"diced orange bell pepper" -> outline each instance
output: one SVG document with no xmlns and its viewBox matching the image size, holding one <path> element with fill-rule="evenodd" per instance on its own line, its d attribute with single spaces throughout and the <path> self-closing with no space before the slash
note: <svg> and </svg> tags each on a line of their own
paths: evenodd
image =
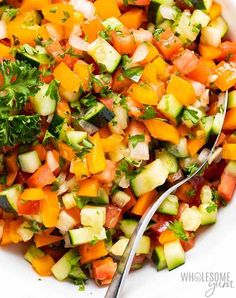
<svg viewBox="0 0 236 298">
<path fill-rule="evenodd" d="M 165 244 L 169 242 L 174 241 L 178 238 L 176 237 L 174 232 L 167 229 L 168 230 L 163 231 L 159 237 L 159 240 L 160 244 L 164 245 Z"/>
<path fill-rule="evenodd" d="M 196 137 L 193 139 L 188 140 L 188 150 L 191 157 L 195 156 L 198 151 L 206 144 L 206 137 L 204 131 L 199 130 L 199 131 L 196 132 Z"/>
<path fill-rule="evenodd" d="M 197 66 L 192 72 L 188 74 L 188 77 L 193 80 L 197 81 L 203 84 L 208 86 L 209 84 L 209 80 L 210 76 L 214 73 L 215 65 L 213 61 L 205 58 L 201 57 Z"/>
<path fill-rule="evenodd" d="M 11 57 L 10 50 L 11 52 L 11 48 L 5 45 L 0 43 L 0 48 L 1 58 L 9 58 Z"/>
<path fill-rule="evenodd" d="M 133 83 L 128 90 L 128 94 L 132 99 L 137 101 L 143 104 L 152 105 L 157 105 L 158 101 L 158 96 L 154 89 L 150 85 L 143 83 L 138 83 L 140 84 L 134 83 Z"/>
<path fill-rule="evenodd" d="M 50 189 L 50 187 L 45 187 L 43 190 L 45 194 L 45 198 L 44 199 L 40 201 L 40 213 L 42 216 L 44 226 L 50 228 L 48 227 L 53 227 L 57 226 L 60 209 L 58 197 L 56 193 L 57 192 L 52 192 Z"/>
<path fill-rule="evenodd" d="M 232 130 L 236 129 L 236 108 L 233 108 L 228 111 L 227 111 L 224 124 L 223 128 L 226 130 Z"/>
<path fill-rule="evenodd" d="M 86 38 L 89 43 L 90 43 L 97 39 L 98 35 L 98 33 L 104 29 L 104 27 L 101 21 L 98 17 L 94 17 L 94 18 L 87 20 L 81 24 L 81 27 Z"/>
<path fill-rule="evenodd" d="M 199 48 L 199 52 L 203 58 L 207 59 L 211 59 L 213 60 L 218 59 L 221 55 L 221 50 L 219 48 L 211 46 L 200 44 L 198 50 Z"/>
<path fill-rule="evenodd" d="M 44 191 L 40 188 L 28 188 L 24 190 L 20 197 L 21 200 L 26 201 L 36 201 L 44 199 L 45 197 Z"/>
<path fill-rule="evenodd" d="M 232 160 L 236 160 L 236 144 L 224 144 L 222 154 L 222 158 L 225 159 Z"/>
<path fill-rule="evenodd" d="M 139 197 L 131 212 L 136 215 L 142 216 L 150 205 L 152 204 L 157 195 L 157 194 L 156 190 L 153 190 Z"/>
<path fill-rule="evenodd" d="M 44 233 L 42 234 L 35 234 L 34 239 L 36 247 L 39 248 L 45 246 L 50 245 L 57 242 L 61 241 L 64 238 L 61 236 L 49 235 L 45 235 Z"/>
<path fill-rule="evenodd" d="M 97 197 L 98 195 L 99 186 L 99 182 L 95 179 L 85 179 L 87 180 L 80 181 L 79 185 L 79 189 L 77 193 L 78 196 L 87 197 Z"/>
<path fill-rule="evenodd" d="M 121 144 L 124 138 L 121 135 L 117 134 L 112 134 L 112 135 L 106 138 L 107 139 L 102 139 L 101 142 L 102 140 L 103 149 L 105 153 L 114 151 L 117 147 L 118 146 Z"/>
<path fill-rule="evenodd" d="M 46 159 L 46 151 L 43 145 L 39 144 L 37 144 L 33 146 L 33 150 L 34 150 L 36 151 L 38 155 L 40 160 L 43 161 Z"/>
<path fill-rule="evenodd" d="M 145 120 L 144 122 L 152 137 L 164 141 L 168 141 L 172 143 L 177 144 L 179 143 L 179 138 L 180 138 L 178 130 L 173 126 L 165 122 L 158 119 L 151 119 L 149 120 Z"/>
<path fill-rule="evenodd" d="M 78 181 L 84 180 L 85 179 L 89 177 L 90 175 L 88 168 L 87 159 L 85 158 L 81 160 L 82 159 L 77 158 L 76 160 L 72 160 L 71 163 L 71 167 L 70 172 L 75 174 L 76 177 Z"/>
<path fill-rule="evenodd" d="M 213 2 L 213 3 L 208 13 L 212 21 L 213 20 L 217 18 L 217 17 L 221 15 L 222 11 L 222 7 L 219 3 Z"/>
<path fill-rule="evenodd" d="M 35 40 L 37 37 L 40 26 L 36 24 L 32 26 L 25 26 L 21 23 L 19 22 L 15 19 L 7 25 L 7 31 L 8 37 L 11 41 L 11 45 L 13 46 L 27 44 L 34 46 L 35 44 Z"/>
<path fill-rule="evenodd" d="M 91 78 L 90 65 L 85 62 L 81 60 L 79 60 L 75 63 L 74 67 L 74 71 L 78 76 L 81 82 L 81 86 L 84 91 L 88 91 L 89 90 L 90 76 Z"/>
<path fill-rule="evenodd" d="M 69 105 L 67 101 L 62 99 L 63 100 L 60 100 L 57 104 L 56 111 L 57 115 L 58 115 L 63 118 L 68 122 L 70 122 L 71 118 L 71 110 Z"/>
<path fill-rule="evenodd" d="M 193 104 L 196 100 L 196 95 L 193 87 L 191 83 L 186 80 L 174 75 L 171 79 L 167 87 L 167 93 L 169 93 L 175 96 L 177 100 L 181 102 L 182 104 L 187 106 Z"/>
<path fill-rule="evenodd" d="M 232 65 L 223 61 L 219 63 L 216 68 L 216 74 L 218 75 L 218 79 L 215 82 L 216 86 L 222 91 L 226 91 L 227 90 L 234 86 L 236 83 L 236 67 L 235 67 Z"/>
<path fill-rule="evenodd" d="M 80 85 L 80 78 L 72 71 L 70 69 L 64 62 L 61 62 L 54 70 L 53 75 L 54 73 L 55 79 L 57 79 L 66 90 L 70 92 L 75 92 L 79 91 Z"/>
<path fill-rule="evenodd" d="M 58 142 L 58 147 L 60 156 L 65 159 L 69 161 L 71 161 L 75 158 L 75 154 L 72 148 L 64 143 L 60 142 L 59 144 Z"/>
<path fill-rule="evenodd" d="M 121 13 L 120 12 L 119 8 L 115 0 L 108 0 L 110 1 L 104 0 L 96 0 L 94 3 L 97 15 L 103 20 L 104 20 L 111 17 L 119 17 Z"/>
<path fill-rule="evenodd" d="M 2 240 L 1 244 L 3 245 L 7 245 L 13 243 L 18 243 L 23 240 L 17 232 L 18 229 L 23 222 L 24 221 L 20 218 L 19 218 L 15 220 L 6 220 L 4 224 L 3 231 Z"/>
<path fill-rule="evenodd" d="M 33 257 L 32 264 L 32 265 L 35 271 L 41 276 L 48 276 L 52 275 L 51 269 L 55 263 L 55 262 L 51 256 L 49 255 L 45 255 L 40 257 L 34 258 Z"/>
<path fill-rule="evenodd" d="M 143 10 L 136 8 L 132 9 L 131 9 L 124 13 L 119 17 L 119 19 L 123 24 L 126 27 L 130 29 L 138 29 L 141 25 L 143 21 Z"/>
<path fill-rule="evenodd" d="M 73 27 L 73 25 L 74 17 L 73 19 L 74 13 L 73 8 L 71 5 L 64 3 L 55 3 L 57 4 L 52 4 L 42 9 L 42 12 L 45 18 L 53 23 L 67 27 Z"/>
<path fill-rule="evenodd" d="M 51 3 L 51 1 L 49 0 L 39 0 L 41 1 L 35 0 L 23 0 L 22 4 L 20 9 L 23 10 L 41 10 L 50 5 Z"/>
<path fill-rule="evenodd" d="M 96 174 L 105 170 L 106 166 L 106 161 L 101 139 L 98 132 L 94 136 L 90 137 L 91 142 L 95 145 L 87 155 L 87 159 L 89 171 L 90 172 L 93 174 Z"/>
<path fill-rule="evenodd" d="M 98 243 L 92 244 L 87 243 L 89 244 L 80 245 L 78 249 L 81 257 L 80 261 L 81 265 L 85 264 L 105 256 L 109 253 L 108 252 L 105 245 L 105 241 L 100 241 L 96 242 Z"/>
</svg>

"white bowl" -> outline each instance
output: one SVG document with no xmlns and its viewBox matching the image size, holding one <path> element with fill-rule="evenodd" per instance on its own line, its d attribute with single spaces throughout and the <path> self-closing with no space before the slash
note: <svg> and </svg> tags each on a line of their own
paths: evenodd
<svg viewBox="0 0 236 298">
<path fill-rule="evenodd" d="M 192 297 L 196 298 L 205 297 L 205 293 L 209 288 L 206 283 L 183 283 L 181 279 L 181 273 L 186 272 L 230 272 L 232 280 L 236 281 L 236 265 L 235 261 L 236 241 L 236 196 L 228 206 L 220 210 L 217 224 L 210 227 L 198 237 L 195 247 L 186 254 L 186 264 L 173 271 L 169 272 L 165 270 L 157 273 L 154 267 L 148 264 L 141 270 L 131 273 L 128 279 L 123 293 L 123 297 L 128 298 L 170 298 L 175 297 L 180 298 L 187 298 Z M 91 281 L 87 284 L 85 292 L 78 292 L 78 287 L 68 282 L 58 282 L 53 278 L 41 278 L 36 274 L 28 263 L 24 260 L 20 248 L 13 247 L 0 248 L 0 297 L 15 298 L 67 298 L 86 298 L 90 297 L 101 298 L 105 296 L 106 288 L 98 288 Z M 230 34 L 236 41 L 236 0 L 217 1 L 223 4 L 225 17 L 229 23 L 231 29 Z M 223 297 L 231 298 L 236 297 L 236 282 L 234 288 L 216 289 L 213 298 L 219 298 Z"/>
</svg>

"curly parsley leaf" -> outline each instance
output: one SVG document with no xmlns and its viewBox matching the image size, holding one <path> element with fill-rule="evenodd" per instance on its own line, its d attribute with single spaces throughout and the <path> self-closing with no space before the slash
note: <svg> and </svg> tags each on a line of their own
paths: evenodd
<svg viewBox="0 0 236 298">
<path fill-rule="evenodd" d="M 217 209 L 217 205 L 215 203 L 211 203 L 210 205 L 206 207 L 206 211 L 209 213 L 215 212 Z"/>
<path fill-rule="evenodd" d="M 55 80 L 52 80 L 50 83 L 46 92 L 45 95 L 50 97 L 52 99 L 56 100 L 58 102 L 60 99 L 59 91 L 58 89 L 59 85 L 59 81 Z"/>
<path fill-rule="evenodd" d="M 29 97 L 35 95 L 39 89 L 40 81 L 39 77 L 40 73 L 37 68 L 33 67 L 29 64 L 23 61 L 3 61 L 0 65 L 0 72 L 3 77 L 3 83 L 0 88 L 0 111 L 6 114 L 10 113 L 13 114 L 19 111 L 23 108 L 27 101 Z"/>
<path fill-rule="evenodd" d="M 143 142 L 145 141 L 145 137 L 144 134 L 139 134 L 141 135 L 137 135 L 131 136 L 129 137 L 129 141 L 131 144 L 133 148 L 135 148 L 139 142 Z"/>
<path fill-rule="evenodd" d="M 176 236 L 177 237 L 181 239 L 182 240 L 187 241 L 188 239 L 188 238 L 185 231 L 184 231 L 182 222 L 176 220 L 176 221 L 170 223 L 168 227 L 168 230 L 173 231 Z"/>
<path fill-rule="evenodd" d="M 155 118 L 157 113 L 155 109 L 151 106 L 147 106 L 146 105 L 145 110 L 142 116 L 138 117 L 141 119 L 151 119 Z"/>
</svg>

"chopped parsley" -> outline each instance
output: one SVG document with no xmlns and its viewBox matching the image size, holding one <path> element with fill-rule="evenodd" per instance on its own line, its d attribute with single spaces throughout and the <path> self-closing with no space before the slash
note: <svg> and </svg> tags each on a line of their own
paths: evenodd
<svg viewBox="0 0 236 298">
<path fill-rule="evenodd" d="M 58 102 L 60 100 L 59 89 L 58 90 L 59 85 L 59 81 L 58 81 L 54 79 L 54 80 L 51 81 L 47 90 L 45 94 L 45 95 L 50 97 L 52 99 L 56 100 Z"/>
<path fill-rule="evenodd" d="M 133 148 L 135 148 L 139 142 L 143 142 L 145 141 L 145 137 L 144 134 L 139 134 L 141 135 L 136 135 L 129 137 L 129 141 L 131 144 Z"/>
<path fill-rule="evenodd" d="M 155 109 L 151 106 L 147 106 L 146 105 L 145 110 L 142 116 L 138 117 L 141 119 L 152 119 L 156 117 L 157 113 Z"/>
<path fill-rule="evenodd" d="M 64 23 L 70 18 L 70 14 L 66 11 L 63 11 L 64 17 L 62 20 L 63 24 Z"/>
<path fill-rule="evenodd" d="M 183 119 L 188 121 L 188 120 L 192 122 L 195 126 L 199 121 L 198 112 L 192 109 L 185 109 L 183 113 Z"/>
<path fill-rule="evenodd" d="M 207 208 L 206 206 L 206 211 L 209 213 L 215 212 L 217 209 L 217 205 L 215 203 L 211 203 Z"/>
<path fill-rule="evenodd" d="M 176 237 L 180 238 L 182 240 L 187 241 L 188 239 L 188 238 L 185 231 L 184 231 L 182 222 L 176 220 L 176 221 L 170 223 L 168 227 L 168 230 L 173 231 Z"/>
<path fill-rule="evenodd" d="M 185 170 L 186 174 L 190 176 L 194 174 L 198 169 L 199 168 L 197 164 L 194 164 L 190 166 L 185 168 Z"/>
</svg>

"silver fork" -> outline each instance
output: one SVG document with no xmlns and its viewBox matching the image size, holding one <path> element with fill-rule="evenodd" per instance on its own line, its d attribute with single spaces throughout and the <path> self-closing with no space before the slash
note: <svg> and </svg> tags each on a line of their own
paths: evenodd
<svg viewBox="0 0 236 298">
<path fill-rule="evenodd" d="M 111 284 L 110 285 L 104 298 L 119 298 L 121 294 L 123 288 L 128 274 L 130 270 L 135 253 L 140 240 L 148 225 L 153 216 L 158 208 L 161 204 L 169 195 L 175 191 L 182 185 L 193 178 L 193 177 L 201 172 L 207 164 L 209 159 L 214 152 L 222 130 L 222 128 L 217 136 L 213 146 L 206 159 L 201 163 L 196 171 L 192 174 L 180 181 L 175 184 L 162 194 L 156 200 L 147 210 L 140 220 L 130 239 L 128 244 L 122 257 L 121 258 Z M 228 92 L 225 93 L 224 107 L 224 111 L 223 115 L 225 120 L 225 118 L 228 102 Z"/>
</svg>

